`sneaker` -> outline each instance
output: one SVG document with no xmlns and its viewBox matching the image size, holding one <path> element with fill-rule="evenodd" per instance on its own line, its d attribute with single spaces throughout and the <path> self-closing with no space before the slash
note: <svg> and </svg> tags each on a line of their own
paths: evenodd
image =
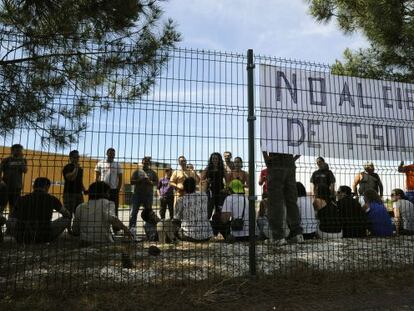
<svg viewBox="0 0 414 311">
<path fill-rule="evenodd" d="M 288 244 L 285 238 L 280 238 L 282 239 L 269 239 L 265 241 L 267 245 L 272 246 L 278 247 L 279 246 L 283 246 Z"/>
<path fill-rule="evenodd" d="M 294 236 L 290 238 L 289 239 L 289 243 L 304 243 L 304 239 L 302 234 L 299 234 Z"/>
</svg>

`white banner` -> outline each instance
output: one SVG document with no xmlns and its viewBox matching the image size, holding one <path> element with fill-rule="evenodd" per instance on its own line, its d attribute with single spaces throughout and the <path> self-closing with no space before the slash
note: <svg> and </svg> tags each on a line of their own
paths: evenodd
<svg viewBox="0 0 414 311">
<path fill-rule="evenodd" d="M 332 75 L 327 73 L 264 65 L 260 65 L 260 91 L 261 145 L 263 151 L 350 159 L 373 160 L 389 160 L 414 159 L 414 85 L 409 84 Z"/>
</svg>

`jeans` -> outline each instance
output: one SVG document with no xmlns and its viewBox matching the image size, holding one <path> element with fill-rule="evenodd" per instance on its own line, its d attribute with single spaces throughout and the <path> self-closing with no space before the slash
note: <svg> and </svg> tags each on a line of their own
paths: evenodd
<svg viewBox="0 0 414 311">
<path fill-rule="evenodd" d="M 161 197 L 160 200 L 160 215 L 161 219 L 165 219 L 166 210 L 168 207 L 170 218 L 171 219 L 173 219 L 174 213 L 173 215 L 174 200 L 174 196 L 170 196 L 168 197 Z"/>
<path fill-rule="evenodd" d="M 76 210 L 77 206 L 84 202 L 82 193 L 64 193 L 63 196 L 63 200 L 64 206 L 71 214 L 71 216 L 73 216 Z"/>
<path fill-rule="evenodd" d="M 119 190 L 117 189 L 110 189 L 109 196 L 109 201 L 110 201 L 114 202 L 115 206 L 115 214 L 118 218 L 119 199 Z"/>
<path fill-rule="evenodd" d="M 290 236 L 292 237 L 302 233 L 302 229 L 300 225 L 300 213 L 297 204 L 297 193 L 295 172 L 296 172 L 295 167 L 286 167 L 270 166 L 268 169 L 268 200 L 269 204 L 268 213 L 269 225 L 272 230 L 274 239 L 281 239 L 285 237 L 284 219 L 285 217 L 285 205 L 286 207 L 286 220 L 290 230 Z"/>
<path fill-rule="evenodd" d="M 139 209 L 142 204 L 144 209 L 152 209 L 153 198 L 153 194 L 138 194 L 134 193 L 132 197 L 132 207 L 130 215 L 129 224 L 129 228 L 136 227 L 137 217 L 139 210 Z"/>
</svg>

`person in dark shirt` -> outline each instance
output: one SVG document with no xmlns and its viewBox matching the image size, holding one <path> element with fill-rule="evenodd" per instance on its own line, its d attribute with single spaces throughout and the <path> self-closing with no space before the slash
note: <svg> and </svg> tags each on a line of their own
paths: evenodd
<svg viewBox="0 0 414 311">
<path fill-rule="evenodd" d="M 69 163 L 64 167 L 62 172 L 64 179 L 63 203 L 65 208 L 73 215 L 76 211 L 76 207 L 84 201 L 83 197 L 83 193 L 85 190 L 83 183 L 83 170 L 79 164 L 79 152 L 76 150 L 72 150 L 69 154 Z"/>
<path fill-rule="evenodd" d="M 154 191 L 154 186 L 157 186 L 158 181 L 158 177 L 155 171 L 151 169 L 151 156 L 145 156 L 142 160 L 142 169 L 138 169 L 134 171 L 131 177 L 131 184 L 134 185 L 134 192 L 132 200 L 132 207 L 130 215 L 129 224 L 130 231 L 134 233 L 136 229 L 137 217 L 141 204 L 145 210 L 152 210 L 153 199 Z"/>
<path fill-rule="evenodd" d="M 357 200 L 353 199 L 352 195 L 352 191 L 350 187 L 346 186 L 340 186 L 338 189 L 336 196 L 337 196 L 337 205 L 342 221 L 343 237 L 346 238 L 364 237 L 367 233 L 368 224 L 368 220 L 366 215 L 361 206 Z"/>
<path fill-rule="evenodd" d="M 170 168 L 166 168 L 165 171 L 165 176 L 159 180 L 157 188 L 159 193 L 160 201 L 160 215 L 161 219 L 165 219 L 166 210 L 168 207 L 170 219 L 173 219 L 174 213 L 173 209 L 174 205 L 174 190 L 172 186 L 170 186 L 170 180 L 172 173 L 172 169 Z"/>
<path fill-rule="evenodd" d="M 4 182 L 7 186 L 7 200 L 9 204 L 9 214 L 11 214 L 14 207 L 18 198 L 20 197 L 23 186 L 23 176 L 27 171 L 27 162 L 23 155 L 23 146 L 19 144 L 15 144 L 11 146 L 11 156 L 5 158 L 1 161 L 0 166 L 0 176 L 1 182 Z"/>
<path fill-rule="evenodd" d="M 322 184 L 328 186 L 329 189 L 331 193 L 331 195 L 334 199 L 335 187 L 335 178 L 331 170 L 330 170 L 328 165 L 322 157 L 318 157 L 316 160 L 316 163 L 318 167 L 318 170 L 314 171 L 311 177 L 310 183 L 311 182 L 313 186 L 313 194 L 316 195 L 318 186 Z"/>
<path fill-rule="evenodd" d="M 55 240 L 70 224 L 70 212 L 63 208 L 61 202 L 55 197 L 48 193 L 51 183 L 49 179 L 44 177 L 39 177 L 34 181 L 33 188 L 33 192 L 18 199 L 13 213 L 9 218 L 7 225 L 12 236 L 14 236 L 18 243 L 36 243 L 49 242 Z M 54 210 L 62 214 L 64 216 L 52 221 L 52 216 Z"/>
</svg>

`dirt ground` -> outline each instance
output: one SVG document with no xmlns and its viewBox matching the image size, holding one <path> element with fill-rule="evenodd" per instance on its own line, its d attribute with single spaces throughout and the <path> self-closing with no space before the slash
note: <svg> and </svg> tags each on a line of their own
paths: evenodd
<svg viewBox="0 0 414 311">
<path fill-rule="evenodd" d="M 131 284 L 108 285 L 107 287 L 94 288 L 92 284 L 89 288 L 63 290 L 50 288 L 36 291 L 0 292 L 0 310 L 136 310 L 267 310 L 414 310 L 414 267 L 402 271 L 350 274 L 296 273 L 288 277 L 247 279 L 231 279 L 218 282 L 194 282 L 172 286 L 142 287 Z"/>
</svg>

